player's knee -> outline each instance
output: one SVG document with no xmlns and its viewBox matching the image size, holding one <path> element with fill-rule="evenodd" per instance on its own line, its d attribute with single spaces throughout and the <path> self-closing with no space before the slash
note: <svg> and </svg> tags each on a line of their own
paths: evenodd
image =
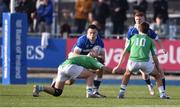
<svg viewBox="0 0 180 108">
<path fill-rule="evenodd" d="M 54 88 L 55 92 L 54 91 L 54 96 L 58 97 L 59 96 L 62 94 L 63 90 L 62 89 L 58 89 Z"/>
<path fill-rule="evenodd" d="M 131 72 L 127 71 L 125 73 L 126 76 L 131 76 Z"/>
<path fill-rule="evenodd" d="M 55 83 L 54 81 L 51 85 L 52 88 L 55 88 Z"/>
<path fill-rule="evenodd" d="M 98 69 L 97 71 L 96 69 L 96 73 L 98 77 L 98 78 L 102 78 L 103 74 L 103 70 L 102 69 Z"/>
</svg>

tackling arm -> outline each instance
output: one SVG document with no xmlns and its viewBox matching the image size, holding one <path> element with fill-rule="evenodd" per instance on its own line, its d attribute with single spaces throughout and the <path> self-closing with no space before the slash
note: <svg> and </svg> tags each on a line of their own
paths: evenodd
<svg viewBox="0 0 180 108">
<path fill-rule="evenodd" d="M 102 51 L 101 49 L 99 56 L 98 54 L 97 60 L 101 62 L 103 65 L 105 61 L 105 53 L 104 48 Z"/>
</svg>

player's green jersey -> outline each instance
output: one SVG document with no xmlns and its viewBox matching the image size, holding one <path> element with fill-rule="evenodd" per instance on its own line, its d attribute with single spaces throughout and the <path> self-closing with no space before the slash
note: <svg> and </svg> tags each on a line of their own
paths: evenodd
<svg viewBox="0 0 180 108">
<path fill-rule="evenodd" d="M 87 69 L 95 69 L 93 70 L 98 69 L 99 69 L 103 67 L 105 65 L 102 64 L 94 58 L 90 56 L 84 55 L 80 55 L 78 56 L 72 57 L 64 61 L 62 65 L 60 66 L 64 66 L 70 64 L 75 64 L 81 66 L 82 66 Z"/>
<path fill-rule="evenodd" d="M 149 54 L 151 51 L 152 55 L 155 55 L 155 52 L 156 48 L 151 38 L 149 37 L 145 34 L 141 35 L 143 34 L 136 34 L 135 36 L 131 37 L 131 38 L 128 42 L 127 46 L 125 47 L 127 47 L 127 51 L 131 52 L 130 53 L 130 55 L 129 59 L 133 61 L 138 61 L 145 62 L 149 61 Z"/>
</svg>

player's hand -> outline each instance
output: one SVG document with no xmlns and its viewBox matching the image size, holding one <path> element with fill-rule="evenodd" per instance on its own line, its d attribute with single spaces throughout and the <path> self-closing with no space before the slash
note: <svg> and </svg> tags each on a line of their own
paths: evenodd
<svg viewBox="0 0 180 108">
<path fill-rule="evenodd" d="M 160 49 L 157 55 L 157 56 L 167 54 L 167 50 L 163 49 Z"/>
<path fill-rule="evenodd" d="M 104 64 L 105 61 L 104 60 L 102 57 L 103 56 L 98 56 L 97 59 L 100 63 Z"/>
<path fill-rule="evenodd" d="M 117 66 L 113 68 L 112 73 L 113 74 L 117 73 L 117 72 L 119 68 L 118 66 Z"/>
<path fill-rule="evenodd" d="M 163 49 L 161 49 L 163 54 L 167 54 L 167 50 Z"/>
<path fill-rule="evenodd" d="M 71 80 L 66 80 L 65 83 L 66 85 L 70 85 L 74 84 L 75 80 L 73 79 L 69 79 Z"/>
</svg>

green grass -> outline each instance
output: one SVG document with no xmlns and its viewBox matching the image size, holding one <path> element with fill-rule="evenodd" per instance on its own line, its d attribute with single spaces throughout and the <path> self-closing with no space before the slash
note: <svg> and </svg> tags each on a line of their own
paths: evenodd
<svg viewBox="0 0 180 108">
<path fill-rule="evenodd" d="M 58 97 L 54 97 L 49 95 L 45 93 L 40 93 L 40 97 L 32 97 L 32 85 L 27 84 L 29 85 L 14 85 L 6 86 L 0 85 L 0 107 L 22 107 L 20 106 L 29 107 L 27 106 L 36 107 L 59 107 L 57 106 L 66 107 L 71 107 L 69 106 L 80 107 L 108 107 L 115 106 L 113 107 L 124 106 L 124 107 L 128 106 L 132 107 L 137 106 L 137 107 L 141 106 L 148 106 L 152 107 L 159 106 L 157 107 L 164 106 L 168 107 L 173 106 L 180 106 L 180 95 L 179 90 L 180 92 L 180 87 L 178 86 L 168 86 L 168 93 L 171 97 L 171 99 L 169 100 L 165 100 L 159 99 L 158 91 L 156 89 L 156 95 L 151 97 L 148 93 L 147 87 L 145 86 L 128 86 L 125 98 L 123 99 L 117 99 L 116 97 L 118 93 L 119 89 L 119 85 L 102 85 L 101 88 L 101 93 L 106 94 L 108 98 L 102 99 L 89 99 L 85 98 L 85 85 L 78 85 L 66 86 L 62 96 Z"/>
</svg>

